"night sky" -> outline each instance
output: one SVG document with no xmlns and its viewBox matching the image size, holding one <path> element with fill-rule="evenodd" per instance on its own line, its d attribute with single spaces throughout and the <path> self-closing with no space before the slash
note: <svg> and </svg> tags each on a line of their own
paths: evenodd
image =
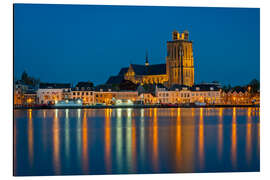
<svg viewBox="0 0 270 180">
<path fill-rule="evenodd" d="M 80 81 L 92 81 L 95 85 L 105 83 L 110 75 L 116 75 L 122 67 L 128 67 L 130 63 L 137 64 L 143 64 L 145 60 L 145 52 L 148 51 L 150 64 L 166 63 L 166 42 L 172 38 L 171 31 L 176 30 L 182 31 L 187 29 L 190 33 L 190 40 L 194 41 L 193 45 L 195 70 L 195 83 L 208 82 L 216 80 L 224 84 L 241 85 L 248 83 L 254 78 L 260 79 L 260 10 L 256 8 L 194 8 L 172 7 L 144 7 L 110 6 L 72 5 L 37 5 L 15 4 L 14 9 L 14 71 L 15 79 L 19 78 L 25 69 L 29 75 L 39 78 L 44 82 L 69 82 L 74 84 Z"/>
</svg>

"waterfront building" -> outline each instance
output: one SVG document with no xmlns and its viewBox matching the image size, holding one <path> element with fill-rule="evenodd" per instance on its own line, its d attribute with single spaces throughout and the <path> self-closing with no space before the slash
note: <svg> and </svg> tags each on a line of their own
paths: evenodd
<svg viewBox="0 0 270 180">
<path fill-rule="evenodd" d="M 130 100 L 134 102 L 138 100 L 139 100 L 138 93 L 137 91 L 116 91 L 115 93 L 114 91 L 115 99 L 128 100 Z"/>
<path fill-rule="evenodd" d="M 31 106 L 37 104 L 38 102 L 37 94 L 36 91 L 32 90 L 29 90 L 25 92 L 23 98 L 23 105 Z"/>
<path fill-rule="evenodd" d="M 93 84 L 90 82 L 79 82 L 75 87 L 71 89 L 71 99 L 75 100 L 80 99 L 82 100 L 82 104 L 85 105 L 93 105 L 95 101 L 94 100 L 94 93 Z"/>
<path fill-rule="evenodd" d="M 250 104 L 252 103 L 252 99 L 251 95 L 248 91 L 248 89 L 244 88 L 239 88 L 226 92 L 224 91 L 221 93 L 222 99 L 223 104 L 236 105 L 241 105 Z"/>
<path fill-rule="evenodd" d="M 15 84 L 14 89 L 14 105 L 17 106 L 21 106 L 23 103 L 23 90 L 19 84 Z"/>
<path fill-rule="evenodd" d="M 257 92 L 251 96 L 251 102 L 254 104 L 260 104 L 260 92 L 259 91 Z"/>
<path fill-rule="evenodd" d="M 119 84 L 124 79 L 129 80 L 136 84 L 156 84 L 160 83 L 169 87 L 175 84 L 190 86 L 194 85 L 194 63 L 193 52 L 192 41 L 189 40 L 189 34 L 187 30 L 180 34 L 176 31 L 173 32 L 173 37 L 172 41 L 167 41 L 167 52 L 166 63 L 162 64 L 155 64 L 151 65 L 149 61 L 148 54 L 146 54 L 145 63 L 144 65 L 136 64 L 131 64 L 127 67 L 121 69 L 117 76 L 112 76 L 107 80 L 106 84 Z"/>
<path fill-rule="evenodd" d="M 170 89 L 164 88 L 156 88 L 156 92 L 157 102 L 163 104 L 186 104 L 200 102 L 200 103 L 213 104 L 220 104 L 221 102 L 221 91 L 219 87 L 215 85 L 211 84 L 200 84 L 198 85 L 194 85 L 190 87 L 183 85 L 173 85 Z"/>
<path fill-rule="evenodd" d="M 179 104 L 190 103 L 191 92 L 190 91 L 190 87 L 183 85 L 173 85 L 171 89 L 170 87 L 170 91 L 169 96 L 170 100 L 169 101 L 173 104 Z"/>
<path fill-rule="evenodd" d="M 209 84 L 203 83 L 205 84 L 200 84 L 192 86 L 191 89 L 190 98 L 190 102 L 193 103 L 197 102 L 209 104 L 220 104 L 222 101 L 221 93 L 221 89 L 220 87 L 216 85 L 211 83 Z"/>
<path fill-rule="evenodd" d="M 108 105 L 116 104 L 114 103 L 118 100 L 129 100 L 133 102 L 137 101 L 138 99 L 138 92 L 136 91 L 113 91 L 110 89 L 100 89 L 99 91 L 95 91 L 94 94 L 94 103 L 96 104 L 100 104 L 100 103 Z"/>
<path fill-rule="evenodd" d="M 37 96 L 39 104 L 48 104 L 52 103 L 53 104 L 57 101 L 65 100 L 70 98 L 71 86 L 70 84 L 60 83 L 40 83 L 39 88 L 37 91 Z"/>
<path fill-rule="evenodd" d="M 142 93 L 140 94 L 140 98 L 143 103 L 147 105 L 148 104 L 152 104 L 150 105 L 155 104 L 159 103 L 158 102 L 158 99 L 155 95 L 155 94 L 147 92 Z"/>
<path fill-rule="evenodd" d="M 103 104 L 110 105 L 114 103 L 113 100 L 114 96 L 115 98 L 115 93 L 111 91 L 111 89 L 106 90 L 100 89 L 99 91 L 95 91 L 94 94 L 94 104 Z"/>
<path fill-rule="evenodd" d="M 16 106 L 20 106 L 29 104 L 33 104 L 36 103 L 36 99 L 37 99 L 35 91 L 32 86 L 27 85 L 21 81 L 16 81 L 14 85 L 14 105 Z"/>
<path fill-rule="evenodd" d="M 179 88 L 173 88 L 160 90 L 156 90 L 157 102 L 161 104 L 180 104 L 189 103 L 190 101 L 190 90 L 186 87 L 181 87 L 181 85 L 179 85 Z"/>
<path fill-rule="evenodd" d="M 170 90 L 169 92 L 166 88 L 156 88 L 156 91 L 155 91 L 157 99 L 157 103 L 162 104 L 166 104 L 170 103 L 170 96 L 169 98 L 170 94 Z"/>
</svg>

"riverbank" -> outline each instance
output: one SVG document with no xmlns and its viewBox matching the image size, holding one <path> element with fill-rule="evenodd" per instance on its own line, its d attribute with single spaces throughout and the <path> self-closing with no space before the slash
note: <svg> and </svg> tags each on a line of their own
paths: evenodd
<svg viewBox="0 0 270 180">
<path fill-rule="evenodd" d="M 99 106 L 92 105 L 78 106 L 64 106 L 58 107 L 51 105 L 52 106 L 47 105 L 49 106 L 41 106 L 35 107 L 37 106 L 19 107 L 14 107 L 14 109 L 104 109 L 109 108 L 113 109 L 118 108 L 223 108 L 242 107 L 260 107 L 260 105 L 207 105 L 203 106 L 193 105 L 134 105 L 126 106 L 128 105 L 122 106 L 109 105 Z"/>
</svg>

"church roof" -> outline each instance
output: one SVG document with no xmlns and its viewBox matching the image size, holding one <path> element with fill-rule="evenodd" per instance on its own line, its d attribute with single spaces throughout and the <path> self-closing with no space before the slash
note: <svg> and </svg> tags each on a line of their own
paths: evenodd
<svg viewBox="0 0 270 180">
<path fill-rule="evenodd" d="M 157 64 L 145 66 L 146 65 L 131 64 L 132 67 L 136 75 L 155 75 L 166 74 L 166 64 Z"/>
<path fill-rule="evenodd" d="M 124 76 L 117 75 L 119 76 L 110 76 L 106 83 L 107 84 L 118 84 L 122 82 L 124 78 Z"/>
<path fill-rule="evenodd" d="M 124 68 L 121 68 L 121 69 L 118 74 L 118 76 L 124 76 L 125 72 L 126 74 L 129 68 L 127 67 Z"/>
</svg>

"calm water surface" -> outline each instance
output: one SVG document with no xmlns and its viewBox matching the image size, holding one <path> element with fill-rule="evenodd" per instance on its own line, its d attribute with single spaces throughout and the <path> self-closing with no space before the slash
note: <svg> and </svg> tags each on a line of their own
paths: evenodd
<svg viewBox="0 0 270 180">
<path fill-rule="evenodd" d="M 260 115 L 259 108 L 180 108 L 158 109 L 88 109 L 30 110 L 15 110 L 14 117 L 14 175 L 18 176 L 33 175 L 104 174 L 143 173 L 163 173 L 208 172 L 260 171 Z"/>
</svg>

